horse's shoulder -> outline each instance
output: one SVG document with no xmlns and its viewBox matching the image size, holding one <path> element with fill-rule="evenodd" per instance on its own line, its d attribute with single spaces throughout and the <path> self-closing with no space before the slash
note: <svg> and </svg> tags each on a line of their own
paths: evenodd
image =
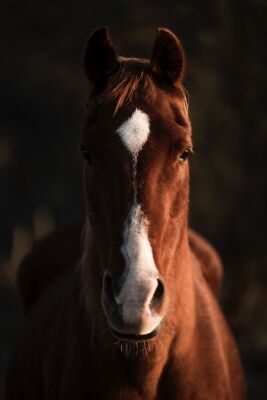
<svg viewBox="0 0 267 400">
<path fill-rule="evenodd" d="M 202 273 L 211 289 L 216 296 L 218 296 L 220 291 L 223 274 L 223 265 L 220 257 L 218 253 L 212 245 L 202 236 L 194 230 L 190 229 L 189 232 L 189 242 L 190 248 L 194 255 L 197 259 L 200 265 Z"/>
<path fill-rule="evenodd" d="M 55 391 L 65 379 L 65 371 L 69 368 L 71 357 L 76 353 L 72 350 L 81 343 L 80 338 L 75 336 L 83 333 L 85 329 L 83 325 L 85 320 L 81 315 L 84 311 L 80 293 L 80 280 L 78 268 L 70 268 L 63 274 L 59 275 L 47 284 L 46 290 L 41 293 L 32 305 L 24 320 L 20 340 L 12 358 L 9 369 L 7 379 L 7 387 L 8 399 L 19 398 L 38 399 L 43 390 L 43 377 L 46 376 L 48 387 L 48 398 L 55 398 Z M 87 334 L 88 331 L 87 324 L 85 324 Z M 67 352 L 70 347 L 72 352 Z M 82 351 L 86 347 L 81 346 Z"/>
<path fill-rule="evenodd" d="M 76 265 L 79 259 L 81 251 L 81 244 L 80 242 L 82 227 L 81 223 L 76 222 L 64 228 L 56 230 L 48 235 L 44 238 L 36 241 L 31 250 L 23 259 L 18 269 L 17 278 L 17 286 L 23 301 L 25 311 L 27 312 L 33 305 L 47 286 L 56 278 L 65 272 L 70 268 Z"/>
</svg>

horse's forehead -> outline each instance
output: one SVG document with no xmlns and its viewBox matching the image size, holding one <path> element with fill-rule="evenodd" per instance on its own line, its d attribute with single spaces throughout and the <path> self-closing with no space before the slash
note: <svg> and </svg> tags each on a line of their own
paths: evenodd
<svg viewBox="0 0 267 400">
<path fill-rule="evenodd" d="M 85 132 L 85 142 L 91 143 L 93 148 L 108 157 L 119 156 L 124 154 L 120 149 L 122 145 L 134 158 L 138 155 L 146 143 L 154 137 L 165 137 L 166 141 L 168 136 L 184 136 L 187 131 L 190 133 L 190 129 L 186 129 L 180 130 L 179 125 L 180 121 L 184 120 L 186 125 L 188 122 L 188 116 L 184 101 L 179 99 L 174 101 L 168 96 L 161 96 L 160 101 L 154 104 L 150 104 L 147 102 L 140 102 L 134 106 L 134 104 L 124 105 L 115 115 L 112 104 L 105 104 L 99 108 L 93 120 L 93 127 L 89 127 Z"/>
</svg>

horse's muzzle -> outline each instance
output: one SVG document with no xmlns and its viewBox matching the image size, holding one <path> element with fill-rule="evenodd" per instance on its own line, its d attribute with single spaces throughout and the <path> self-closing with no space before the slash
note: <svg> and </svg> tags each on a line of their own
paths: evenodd
<svg viewBox="0 0 267 400">
<path fill-rule="evenodd" d="M 144 341 L 153 339 L 157 335 L 163 316 L 163 307 L 165 295 L 165 289 L 162 280 L 155 278 L 146 279 L 142 282 L 138 281 L 134 282 L 127 286 L 122 284 L 118 285 L 116 281 L 110 274 L 106 273 L 103 279 L 103 283 L 102 300 L 105 313 L 109 324 L 115 336 L 121 340 Z"/>
</svg>

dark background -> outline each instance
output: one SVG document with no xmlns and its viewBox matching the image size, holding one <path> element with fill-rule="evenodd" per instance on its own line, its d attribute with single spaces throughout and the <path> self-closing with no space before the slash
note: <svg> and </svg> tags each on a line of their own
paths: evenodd
<svg viewBox="0 0 267 400">
<path fill-rule="evenodd" d="M 81 66 L 81 56 L 89 32 L 97 26 L 108 25 L 120 54 L 150 57 L 156 26 L 166 26 L 175 31 L 183 42 L 188 58 L 186 85 L 189 93 L 190 112 L 193 128 L 195 155 L 191 168 L 191 225 L 205 235 L 218 249 L 225 263 L 225 277 L 222 301 L 225 312 L 239 344 L 246 372 L 250 400 L 267 399 L 267 310 L 266 175 L 267 171 L 266 54 L 266 41 L 267 9 L 265 0 L 212 0 L 204 1 L 183 0 L 179 1 L 169 0 L 148 2 L 144 0 L 84 1 L 18 1 L 1 2 L 0 21 L 1 70 L 0 79 L 1 108 L 0 131 L 0 313 L 1 320 L 0 341 L 0 398 L 3 398 L 4 374 L 18 335 L 21 321 L 21 311 L 19 299 L 13 287 L 17 265 L 34 240 L 42 236 L 50 230 L 82 215 L 83 209 L 79 139 L 86 97 L 86 85 Z"/>
</svg>

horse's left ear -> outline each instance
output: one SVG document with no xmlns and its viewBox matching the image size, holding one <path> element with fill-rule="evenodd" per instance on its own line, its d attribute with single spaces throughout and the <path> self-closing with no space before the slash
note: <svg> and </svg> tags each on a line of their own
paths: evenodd
<svg viewBox="0 0 267 400">
<path fill-rule="evenodd" d="M 169 30 L 165 28 L 157 28 L 157 34 L 152 54 L 151 61 L 151 65 L 153 73 L 160 79 L 170 83 L 174 84 L 183 78 L 184 69 L 185 63 L 185 57 L 183 48 L 179 40 L 175 34 Z"/>
<path fill-rule="evenodd" d="M 101 27 L 92 32 L 87 43 L 84 54 L 84 68 L 88 79 L 95 89 L 101 89 L 107 81 L 112 74 L 116 72 L 119 67 L 119 63 L 111 38 L 108 31 L 107 27 Z"/>
</svg>

